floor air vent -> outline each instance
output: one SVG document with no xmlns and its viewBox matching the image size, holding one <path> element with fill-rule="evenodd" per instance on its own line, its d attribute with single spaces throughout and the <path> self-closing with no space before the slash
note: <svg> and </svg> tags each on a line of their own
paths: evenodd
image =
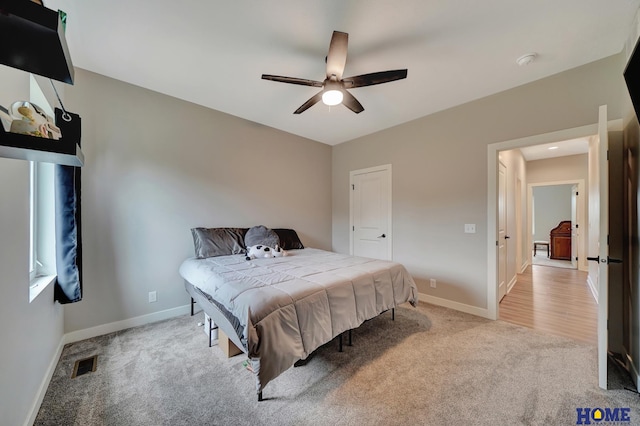
<svg viewBox="0 0 640 426">
<path fill-rule="evenodd" d="M 97 355 L 84 359 L 75 361 L 73 372 L 71 379 L 91 372 L 95 372 L 97 367 Z"/>
</svg>

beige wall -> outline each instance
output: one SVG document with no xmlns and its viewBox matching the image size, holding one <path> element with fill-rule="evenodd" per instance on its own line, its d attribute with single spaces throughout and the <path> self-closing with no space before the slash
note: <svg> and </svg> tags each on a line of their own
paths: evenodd
<svg viewBox="0 0 640 426">
<path fill-rule="evenodd" d="M 487 239 L 487 217 L 487 144 L 597 123 L 598 105 L 608 104 L 610 118 L 621 118 L 622 77 L 621 55 L 616 55 L 584 66 L 358 139 L 335 146 L 332 153 L 333 183 L 333 250 L 345 253 L 349 251 L 349 210 L 348 181 L 349 171 L 389 163 L 393 165 L 393 246 L 394 259 L 405 264 L 416 279 L 422 293 L 478 308 L 487 308 Z M 464 234 L 464 223 L 476 223 L 477 234 Z M 432 290 L 427 284 L 429 278 L 438 278 L 438 288 Z"/>
<path fill-rule="evenodd" d="M 296 229 L 305 245 L 327 249 L 331 247 L 331 148 L 325 145 L 82 70 L 77 70 L 75 86 L 67 90 L 66 108 L 82 115 L 82 147 L 87 161 L 82 172 L 82 186 L 84 270 L 84 301 L 65 307 L 65 331 L 69 332 L 186 305 L 189 300 L 178 272 L 179 264 L 194 252 L 190 228 L 198 226 L 212 227 L 227 226 L 247 227 L 260 224 L 270 227 L 288 227 Z M 149 291 L 157 291 L 157 303 L 148 303 Z"/>
<path fill-rule="evenodd" d="M 527 184 L 540 184 L 552 182 L 557 182 L 580 179 L 584 180 L 586 185 L 588 178 L 588 154 L 580 154 L 547 159 L 530 161 L 526 163 L 527 171 Z"/>
<path fill-rule="evenodd" d="M 61 306 L 53 303 L 53 287 L 49 286 L 33 302 L 29 302 L 29 161 L 0 158 L 0 287 L 2 294 L 0 301 L 0 340 L 2 347 L 0 351 L 0 422 L 4 425 L 21 425 L 28 418 L 37 398 L 39 389 L 51 365 L 55 367 L 55 359 L 63 334 L 63 310 Z M 0 104 L 7 106 L 14 100 L 29 100 L 29 74 L 0 65 Z"/>
</svg>

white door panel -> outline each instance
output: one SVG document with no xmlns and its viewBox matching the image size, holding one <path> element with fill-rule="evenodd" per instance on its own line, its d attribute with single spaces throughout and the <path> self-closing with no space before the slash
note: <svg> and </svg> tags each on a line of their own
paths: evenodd
<svg viewBox="0 0 640 426">
<path fill-rule="evenodd" d="M 506 225 L 507 221 L 506 202 L 506 168 L 501 162 L 499 166 L 498 183 L 498 253 L 498 261 L 499 269 L 498 273 L 499 291 L 499 301 L 506 295 L 507 289 L 506 277 L 507 273 L 507 238 L 508 240 Z"/>
<path fill-rule="evenodd" d="M 596 210 L 599 215 L 599 223 L 589 227 L 590 231 L 597 235 L 598 247 L 598 253 L 590 253 L 589 260 L 598 262 L 595 279 L 598 295 L 598 368 L 599 386 L 607 390 L 607 386 L 608 324 L 608 262 L 609 258 L 608 241 L 609 228 L 608 171 L 608 161 L 607 156 L 608 146 L 607 109 L 606 105 L 599 108 L 598 134 L 595 140 L 596 147 L 590 150 L 590 155 L 594 156 L 592 164 L 594 164 L 593 177 L 598 186 L 598 201 L 599 205 Z"/>
<path fill-rule="evenodd" d="M 578 268 L 578 255 L 579 229 L 579 225 L 577 221 L 578 213 L 578 196 L 579 198 L 578 185 L 576 184 L 572 186 L 571 193 L 571 257 L 572 267 L 576 269 Z"/>
<path fill-rule="evenodd" d="M 391 260 L 391 165 L 351 172 L 351 224 L 352 232 L 351 243 L 353 255 L 380 259 Z"/>
</svg>

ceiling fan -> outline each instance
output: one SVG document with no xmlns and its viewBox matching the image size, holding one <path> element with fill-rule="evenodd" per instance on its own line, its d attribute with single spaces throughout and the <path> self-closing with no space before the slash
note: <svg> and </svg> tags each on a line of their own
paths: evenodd
<svg viewBox="0 0 640 426">
<path fill-rule="evenodd" d="M 407 69 L 401 69 L 377 72 L 350 77 L 342 78 L 347 56 L 348 34 L 343 32 L 334 31 L 332 36 L 326 61 L 326 77 L 324 82 L 292 77 L 263 74 L 261 79 L 293 84 L 317 87 L 322 87 L 321 91 L 308 100 L 293 113 L 300 114 L 321 100 L 327 105 L 332 106 L 342 103 L 353 112 L 360 113 L 365 109 L 356 98 L 350 93 L 346 89 L 375 85 L 407 78 Z"/>
</svg>

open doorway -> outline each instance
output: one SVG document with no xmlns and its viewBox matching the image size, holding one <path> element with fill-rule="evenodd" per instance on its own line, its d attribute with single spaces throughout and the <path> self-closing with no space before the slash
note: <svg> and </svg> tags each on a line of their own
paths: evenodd
<svg viewBox="0 0 640 426">
<path fill-rule="evenodd" d="M 598 381 L 601 388 L 607 389 L 608 356 L 617 346 L 611 342 L 611 334 L 607 330 L 612 327 L 622 329 L 623 325 L 609 315 L 613 311 L 618 311 L 617 307 L 612 307 L 608 296 L 611 291 L 609 276 L 609 263 L 619 263 L 618 259 L 611 257 L 610 223 L 619 224 L 625 221 L 610 209 L 609 196 L 612 170 L 619 173 L 624 167 L 609 167 L 611 157 L 609 149 L 613 146 L 616 150 L 621 146 L 622 120 L 607 121 L 606 106 L 600 106 L 599 111 L 599 124 L 494 144 L 488 145 L 488 162 L 489 170 L 496 170 L 495 175 L 489 172 L 488 201 L 488 259 L 489 263 L 488 278 L 488 313 L 491 318 L 498 319 L 500 311 L 497 287 L 497 276 L 498 254 L 496 248 L 497 222 L 497 160 L 503 156 L 501 152 L 578 137 L 590 137 L 588 159 L 589 163 L 588 190 L 584 195 L 589 197 L 588 206 L 587 247 L 588 251 L 583 257 L 585 264 L 589 254 L 588 278 L 588 285 L 597 304 Z M 555 180 L 554 176 L 546 176 L 547 180 Z M 527 182 L 532 175 L 527 171 Z M 567 271 L 578 273 L 587 273 L 584 271 Z M 611 138 L 616 142 L 610 145 Z M 528 265 L 534 270 L 535 265 Z M 623 234 L 628 235 L 628 229 Z M 614 184 L 614 188 L 620 185 Z"/>
<path fill-rule="evenodd" d="M 586 208 L 585 183 L 583 178 L 588 174 L 588 160 L 586 152 L 583 156 L 583 168 L 579 170 L 580 158 L 573 158 L 576 167 L 572 173 L 575 173 L 575 180 L 541 183 L 529 183 L 528 202 L 527 201 L 529 222 L 528 234 L 530 238 L 529 245 L 531 254 L 529 264 L 534 265 L 572 269 L 579 269 L 579 259 L 585 258 L 585 250 Z M 581 270 L 587 270 L 586 265 L 583 260 Z"/>
<path fill-rule="evenodd" d="M 572 209 L 572 197 L 577 191 L 572 184 L 559 184 L 557 185 L 535 185 L 531 190 L 531 228 L 530 233 L 533 244 L 531 260 L 532 265 L 546 266 L 556 268 L 576 269 L 576 264 L 570 252 L 575 249 L 577 243 L 572 237 L 575 221 Z M 569 221 L 569 236 L 565 230 L 565 223 Z"/>
<path fill-rule="evenodd" d="M 499 303 L 497 283 L 498 276 L 497 225 L 498 204 L 497 177 L 498 164 L 504 153 L 510 151 L 527 149 L 532 146 L 540 150 L 551 151 L 545 145 L 556 144 L 560 141 L 568 141 L 580 138 L 588 138 L 598 132 L 597 124 L 585 126 L 488 145 L 488 168 L 497 172 L 488 174 L 488 221 L 487 226 L 489 239 L 487 238 L 488 265 L 487 280 L 488 284 L 487 293 L 487 310 L 488 317 L 494 319 L 498 318 Z M 523 230 L 517 233 L 515 229 L 507 229 L 509 235 L 520 235 L 524 237 L 509 241 L 511 251 L 507 252 L 508 260 L 512 266 L 509 270 L 507 281 L 530 266 L 533 243 L 529 236 L 531 227 L 528 207 L 523 204 L 523 210 L 526 216 L 522 226 Z M 531 168 L 527 163 L 527 170 L 522 175 L 521 180 L 528 189 L 530 183 L 570 183 L 579 180 L 557 175 L 546 168 Z M 525 162 L 523 155 L 514 160 L 513 167 L 509 168 L 511 164 L 507 164 L 507 169 L 516 170 Z M 523 254 L 520 264 L 514 265 L 518 246 Z M 578 264 L 582 269 L 582 262 L 586 263 L 586 250 Z M 509 181 L 518 179 L 511 174 Z M 557 159 L 561 163 L 566 163 L 565 159 Z M 567 164 L 561 164 L 559 170 Z M 587 195 L 586 186 L 583 194 Z M 517 221 L 513 221 L 514 228 Z M 533 161 L 530 163 L 543 163 Z M 508 156 L 503 156 L 508 160 Z"/>
<path fill-rule="evenodd" d="M 589 177 L 589 136 L 565 141 L 556 141 L 535 146 L 499 151 L 499 158 L 510 166 L 511 173 L 507 180 L 523 180 L 528 191 L 523 204 L 524 216 L 520 241 L 509 240 L 512 255 L 521 247 L 525 247 L 524 267 L 508 278 L 511 283 L 508 294 L 499 301 L 499 319 L 551 334 L 558 335 L 593 344 L 597 344 L 597 305 L 587 282 L 587 272 L 578 270 L 578 257 L 586 257 L 584 244 L 586 240 L 579 232 L 586 227 L 587 196 L 584 186 Z M 514 236 L 520 234 L 514 229 L 507 229 L 507 233 Z M 518 220 L 507 220 L 508 225 L 517 226 Z M 518 204 L 518 196 L 514 193 L 513 200 Z"/>
</svg>

